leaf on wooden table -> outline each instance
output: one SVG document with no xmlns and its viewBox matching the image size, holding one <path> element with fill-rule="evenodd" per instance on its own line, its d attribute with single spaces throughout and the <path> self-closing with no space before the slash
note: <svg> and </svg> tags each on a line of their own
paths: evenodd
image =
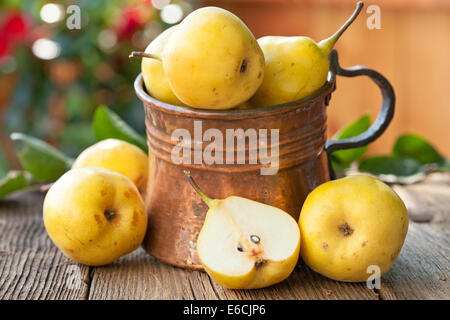
<svg viewBox="0 0 450 320">
<path fill-rule="evenodd" d="M 0 145 L 0 178 L 4 177 L 8 171 L 8 166 L 5 155 Z"/>
<path fill-rule="evenodd" d="M 415 134 L 406 134 L 399 137 L 394 145 L 392 154 L 395 156 L 402 157 L 406 156 L 412 158 L 416 160 L 422 164 L 441 163 L 445 162 L 444 158 L 439 153 L 432 145 L 423 138 Z"/>
<path fill-rule="evenodd" d="M 445 160 L 445 161 L 441 163 L 441 164 L 436 170 L 436 171 L 441 172 L 450 172 L 450 160 Z"/>
<path fill-rule="evenodd" d="M 342 170 L 346 169 L 355 161 L 361 158 L 367 150 L 368 146 L 363 146 L 361 147 L 336 151 L 331 154 L 333 166 L 336 170 Z M 334 139 L 340 140 L 349 138 L 354 137 L 364 132 L 369 128 L 371 124 L 371 120 L 369 115 L 365 115 L 356 121 L 352 123 L 337 133 L 334 137 Z"/>
<path fill-rule="evenodd" d="M 366 159 L 361 162 L 358 167 L 358 171 L 370 173 L 377 176 L 381 180 L 390 183 L 395 183 L 408 184 L 417 182 L 421 180 L 426 176 L 421 163 L 414 159 L 409 157 L 383 156 L 375 156 Z"/>
<path fill-rule="evenodd" d="M 44 141 L 21 133 L 11 133 L 11 139 L 15 141 L 19 141 L 23 143 L 23 147 L 17 154 L 23 168 L 30 173 L 37 181 L 46 182 L 51 182 L 57 180 L 60 176 L 71 168 L 73 160 L 65 155 L 61 152 Z"/>
<path fill-rule="evenodd" d="M 99 106 L 96 110 L 94 115 L 93 126 L 95 136 L 97 140 L 102 140 L 106 139 L 111 138 L 122 140 L 128 142 L 137 146 L 146 152 L 147 152 L 147 148 L 146 139 L 140 135 L 131 127 L 125 122 L 115 113 L 108 108 L 104 106 Z"/>
<path fill-rule="evenodd" d="M 28 187 L 32 180 L 31 176 L 29 173 L 22 171 L 9 171 L 4 178 L 0 179 L 0 199 L 5 196 Z"/>
</svg>

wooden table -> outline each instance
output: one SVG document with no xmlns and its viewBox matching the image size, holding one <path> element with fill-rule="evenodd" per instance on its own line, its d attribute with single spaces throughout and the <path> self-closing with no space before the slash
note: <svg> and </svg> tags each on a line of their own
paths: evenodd
<svg viewBox="0 0 450 320">
<path fill-rule="evenodd" d="M 160 263 L 149 255 L 141 248 L 110 265 L 102 267 L 89 267 L 78 264 L 64 257 L 51 242 L 44 228 L 42 218 L 42 207 L 43 195 L 38 192 L 23 192 L 0 201 L 0 299 L 450 299 L 448 272 L 450 264 L 449 233 L 450 199 L 450 174 L 432 174 L 424 181 L 418 184 L 406 186 L 393 186 L 406 203 L 410 216 L 409 231 L 401 253 L 392 270 L 382 277 L 380 290 L 369 290 L 365 283 L 342 283 L 327 279 L 312 271 L 304 265 L 299 266 L 286 281 L 266 289 L 252 290 L 228 290 L 212 282 L 205 273 L 187 271 Z"/>
</svg>

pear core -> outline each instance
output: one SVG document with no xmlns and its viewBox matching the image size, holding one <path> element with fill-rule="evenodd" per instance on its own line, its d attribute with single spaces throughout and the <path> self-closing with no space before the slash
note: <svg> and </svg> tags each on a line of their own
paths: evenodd
<svg viewBox="0 0 450 320">
<path fill-rule="evenodd" d="M 260 267 L 267 262 L 282 261 L 293 255 L 298 246 L 299 230 L 293 218 L 280 209 L 262 204 L 248 199 L 233 196 L 223 200 L 217 200 L 214 211 L 208 214 L 205 224 L 198 241 L 198 251 L 203 263 L 216 272 L 235 276 L 247 274 L 255 267 Z"/>
</svg>

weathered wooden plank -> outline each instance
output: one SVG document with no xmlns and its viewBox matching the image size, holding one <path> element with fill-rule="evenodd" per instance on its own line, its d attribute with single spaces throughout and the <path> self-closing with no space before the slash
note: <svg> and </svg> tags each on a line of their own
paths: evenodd
<svg viewBox="0 0 450 320">
<path fill-rule="evenodd" d="M 380 295 L 381 299 L 450 299 L 450 281 L 449 277 L 450 257 L 450 174 L 433 174 L 421 183 L 405 186 L 394 186 L 394 189 L 406 203 L 411 220 L 406 241 L 401 253 L 392 270 L 383 277 Z"/>
<path fill-rule="evenodd" d="M 220 299 L 377 299 L 376 295 L 363 284 L 339 283 L 325 278 L 313 272 L 305 266 L 299 266 L 293 273 L 288 280 L 270 288 L 255 290 L 232 290 L 226 289 L 217 284 L 213 283 L 206 273 L 201 272 L 184 270 L 160 263 L 148 255 L 142 248 L 133 253 L 120 259 L 116 262 L 110 265 L 93 269 L 89 299 Z"/>
<path fill-rule="evenodd" d="M 425 212 L 432 215 L 430 223 L 412 223 L 403 249 L 398 260 L 391 271 L 382 278 L 382 285 L 378 295 L 366 287 L 364 283 L 340 283 L 321 276 L 303 265 L 299 266 L 287 280 L 269 288 L 257 290 L 230 290 L 213 283 L 205 273 L 187 271 L 160 263 L 149 255 L 141 248 L 110 265 L 102 267 L 90 268 L 76 264 L 63 256 L 52 244 L 45 231 L 42 220 L 42 195 L 38 193 L 28 192 L 0 201 L 0 299 L 204 299 L 406 299 L 449 299 L 450 295 L 448 275 L 449 261 L 449 231 L 448 217 L 450 213 L 450 175 L 432 175 L 422 183 L 409 186 L 393 186 L 404 200 L 411 214 Z"/>
<path fill-rule="evenodd" d="M 141 249 L 109 266 L 94 269 L 91 290 L 90 299 L 378 299 L 379 297 L 363 283 L 340 283 L 321 276 L 303 265 L 299 266 L 286 281 L 266 289 L 254 290 L 232 290 L 226 289 L 212 282 L 206 274 L 199 272 L 191 272 L 159 263 Z M 450 297 L 448 277 L 449 253 L 448 232 L 435 234 L 435 227 L 411 223 L 410 230 L 402 252 L 393 268 L 389 273 L 382 277 L 380 297 L 384 299 L 446 299 Z"/>
<path fill-rule="evenodd" d="M 130 299 L 134 298 L 145 299 L 378 299 L 379 297 L 363 283 L 343 283 L 334 281 L 321 276 L 303 265 L 298 267 L 286 281 L 266 289 L 254 290 L 228 290 L 214 283 L 203 273 L 186 271 L 156 262 L 141 249 L 138 252 L 123 258 L 113 265 L 94 269 L 90 298 L 99 299 Z M 421 225 L 412 222 L 402 251 L 392 270 L 382 278 L 380 294 L 380 298 L 387 299 L 448 299 L 450 295 L 448 278 L 449 254 L 448 231 L 441 230 L 437 233 L 434 225 Z"/>
<path fill-rule="evenodd" d="M 94 299 L 128 299 L 132 298 L 147 299 L 374 299 L 383 298 L 387 299 L 424 298 L 449 298 L 448 283 L 444 281 L 449 263 L 448 258 L 448 233 L 442 228 L 442 223 L 424 224 L 411 223 L 410 230 L 401 254 L 393 269 L 382 278 L 382 286 L 379 297 L 363 283 L 340 283 L 321 276 L 303 265 L 295 270 L 288 280 L 269 288 L 258 290 L 228 290 L 212 282 L 206 274 L 199 272 L 190 272 L 159 263 L 148 255 L 141 249 L 111 265 L 94 269 L 90 297 Z M 446 207 L 447 195 L 447 185 L 450 181 L 445 175 L 431 175 L 424 183 L 405 187 L 401 186 L 394 187 L 401 196 L 410 195 L 404 199 L 410 211 L 415 212 L 429 210 L 433 216 L 433 221 L 444 221 L 449 212 L 450 205 Z M 441 206 L 435 203 L 440 200 Z"/>
<path fill-rule="evenodd" d="M 216 284 L 214 284 L 218 293 L 225 299 L 269 299 L 286 300 L 290 299 L 303 300 L 321 299 L 328 300 L 346 300 L 350 299 L 369 300 L 379 299 L 378 297 L 372 290 L 368 289 L 365 283 L 348 283 L 333 281 L 314 272 L 304 264 L 297 267 L 287 280 L 271 287 L 263 289 L 253 290 L 227 290 Z"/>
<path fill-rule="evenodd" d="M 411 222 L 405 245 L 392 270 L 383 277 L 381 285 L 380 296 L 383 299 L 450 299 L 450 281 L 449 277 L 450 255 L 450 236 L 448 229 L 439 231 L 432 225 L 419 224 Z"/>
<path fill-rule="evenodd" d="M 408 212 L 411 220 L 418 222 L 430 222 L 443 225 L 449 223 L 450 211 L 450 173 L 435 173 L 428 176 L 423 182 L 406 186 L 394 185 L 393 188 L 403 200 L 408 209 Z"/>
<path fill-rule="evenodd" d="M 35 192 L 25 192 L 0 201 L 0 299 L 86 299 L 89 285 L 88 276 L 89 268 L 75 263 L 64 257 L 51 242 L 46 233 L 42 219 L 42 204 L 43 198 L 42 194 Z"/>
<path fill-rule="evenodd" d="M 149 255 L 141 248 L 132 253 L 107 266 L 93 268 L 92 275 L 89 299 L 194 299 L 195 296 L 190 283 L 189 274 L 183 270 L 167 266 L 157 261 Z"/>
</svg>

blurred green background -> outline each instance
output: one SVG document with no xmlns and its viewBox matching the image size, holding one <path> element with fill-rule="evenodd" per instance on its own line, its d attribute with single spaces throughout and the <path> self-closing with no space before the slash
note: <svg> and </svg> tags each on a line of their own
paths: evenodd
<svg viewBox="0 0 450 320">
<path fill-rule="evenodd" d="M 74 159 L 82 150 L 96 142 L 92 125 L 93 114 L 99 104 L 107 106 L 138 132 L 133 135 L 144 140 L 144 109 L 134 92 L 133 83 L 140 70 L 140 60 L 127 58 L 132 50 L 143 50 L 163 30 L 179 22 L 197 7 L 208 5 L 216 5 L 230 10 L 243 19 L 257 38 L 264 35 L 307 35 L 316 40 L 325 38 L 347 19 L 357 0 L 269 0 L 81 0 L 77 1 L 35 0 L 0 0 L 0 182 L 9 170 L 24 168 L 24 161 L 19 162 L 16 152 L 19 143 L 10 139 L 11 132 L 21 132 L 44 140 Z M 448 85 L 449 47 L 447 30 L 450 25 L 450 8 L 447 4 L 430 2 L 425 5 L 421 1 L 381 0 L 383 27 L 379 30 L 369 30 L 366 24 L 369 14 L 364 12 L 336 46 L 339 51 L 341 66 L 363 64 L 381 72 L 393 83 L 397 97 L 395 118 L 381 138 L 367 148 L 335 152 L 332 157 L 335 168 L 345 170 L 365 154 L 370 156 L 389 155 L 383 158 L 369 159 L 361 164 L 364 171 L 405 176 L 424 174 L 423 165 L 439 163 L 438 170 L 448 170 L 448 153 L 450 142 L 447 135 L 449 109 L 442 93 Z M 379 111 L 380 97 L 378 89 L 369 81 L 357 81 L 340 77 L 338 90 L 333 94 L 332 106 L 329 110 L 327 124 L 329 137 L 343 138 L 357 135 L 367 129 Z M 428 68 L 415 68 L 416 63 L 425 61 L 434 65 Z M 415 34 L 421 35 L 422 46 L 418 46 Z M 413 170 L 405 171 L 412 163 L 410 157 L 415 160 Z M 392 157 L 408 157 L 401 162 Z M 73 28 L 79 21 L 79 28 Z M 393 54 L 380 54 L 385 51 Z"/>
<path fill-rule="evenodd" d="M 145 49 L 146 45 L 164 29 L 178 22 L 196 7 L 196 3 L 192 1 L 146 0 L 112 0 L 52 1 L 30 0 L 1 0 L 0 5 L 0 141 L 5 157 L 12 167 L 17 164 L 9 134 L 14 131 L 23 132 L 44 139 L 71 156 L 76 156 L 81 150 L 95 142 L 91 126 L 92 114 L 99 104 L 107 105 L 140 133 L 144 133 L 144 111 L 142 105 L 134 93 L 133 82 L 140 70 L 140 61 L 128 59 L 131 50 Z M 71 4 L 80 7 L 80 29 L 69 29 L 77 19 L 77 13 L 69 8 Z"/>
</svg>

